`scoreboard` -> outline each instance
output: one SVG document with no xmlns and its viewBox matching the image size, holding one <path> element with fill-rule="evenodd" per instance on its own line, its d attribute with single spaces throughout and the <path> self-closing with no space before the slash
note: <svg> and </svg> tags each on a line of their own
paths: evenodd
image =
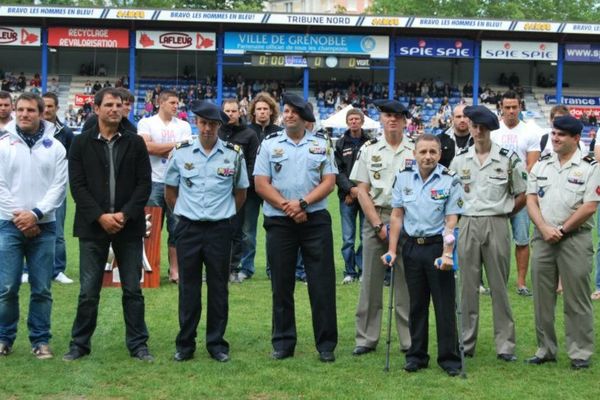
<svg viewBox="0 0 600 400">
<path fill-rule="evenodd" d="M 307 68 L 313 69 L 328 68 L 353 69 L 369 69 L 371 65 L 370 58 L 362 57 L 323 55 L 310 56 L 298 55 L 270 54 L 267 53 L 263 54 L 251 54 L 249 65 L 261 67 L 284 67 Z"/>
</svg>

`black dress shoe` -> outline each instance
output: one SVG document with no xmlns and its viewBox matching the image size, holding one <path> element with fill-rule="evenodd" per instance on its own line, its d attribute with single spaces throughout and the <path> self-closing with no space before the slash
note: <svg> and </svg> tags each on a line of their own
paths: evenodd
<svg viewBox="0 0 600 400">
<path fill-rule="evenodd" d="M 356 346 L 352 353 L 353 356 L 359 356 L 375 351 L 375 349 L 373 348 L 368 347 L 364 346 Z"/>
<path fill-rule="evenodd" d="M 418 362 L 414 361 L 407 361 L 404 367 L 404 370 L 411 373 L 416 372 L 421 369 L 427 368 L 427 365 L 419 364 Z"/>
<path fill-rule="evenodd" d="M 278 360 L 282 360 L 288 358 L 293 357 L 294 354 L 293 351 L 280 350 L 276 350 L 272 352 L 272 358 Z"/>
<path fill-rule="evenodd" d="M 458 368 L 452 367 L 448 367 L 450 368 L 446 368 L 445 370 L 448 375 L 448 376 L 453 377 L 460 375 L 461 370 Z"/>
<path fill-rule="evenodd" d="M 210 353 L 210 357 L 215 360 L 219 362 L 228 362 L 230 359 L 227 353 L 223 352 L 217 352 L 215 353 Z"/>
<path fill-rule="evenodd" d="M 503 353 L 497 355 L 497 359 L 502 360 L 506 362 L 513 362 L 517 360 L 517 357 L 513 354 Z"/>
<path fill-rule="evenodd" d="M 88 354 L 82 351 L 77 348 L 71 348 L 63 357 L 63 361 L 68 361 L 66 362 L 73 361 L 79 359 L 88 355 Z"/>
<path fill-rule="evenodd" d="M 193 353 L 189 353 L 178 351 L 177 351 L 174 356 L 174 360 L 178 362 L 182 362 L 184 361 L 191 360 L 194 356 L 194 354 Z"/>
<path fill-rule="evenodd" d="M 153 362 L 154 358 L 147 348 L 143 347 L 145 348 L 141 348 L 131 355 L 132 358 L 135 358 L 141 361 L 149 362 Z"/>
<path fill-rule="evenodd" d="M 319 360 L 322 362 L 333 362 L 335 361 L 335 357 L 333 352 L 325 351 L 321 351 L 323 352 L 319 352 Z"/>
<path fill-rule="evenodd" d="M 574 359 L 572 360 L 571 361 L 571 368 L 575 370 L 586 369 L 590 367 L 590 360 Z"/>
<path fill-rule="evenodd" d="M 535 365 L 540 365 L 549 362 L 556 362 L 556 359 L 554 358 L 542 358 L 535 356 L 532 357 L 525 360 L 525 363 Z"/>
</svg>

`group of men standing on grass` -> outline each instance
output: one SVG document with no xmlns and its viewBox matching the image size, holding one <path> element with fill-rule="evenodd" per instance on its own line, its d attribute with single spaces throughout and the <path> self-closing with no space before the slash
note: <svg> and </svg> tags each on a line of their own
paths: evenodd
<svg viewBox="0 0 600 400">
<path fill-rule="evenodd" d="M 229 360 L 229 343 L 224 339 L 228 318 L 228 283 L 253 276 L 258 212 L 262 202 L 273 300 L 272 329 L 273 359 L 293 357 L 297 339 L 293 295 L 300 258 L 308 287 L 318 359 L 332 363 L 338 339 L 332 228 L 326 200 L 337 182 L 343 233 L 344 284 L 360 280 L 361 289 L 356 315 L 356 345 L 352 354 L 359 357 L 375 350 L 380 338 L 387 267 L 393 268 L 394 312 L 401 350 L 406 353 L 405 371 L 415 372 L 428 366 L 428 317 L 430 297 L 434 305 L 438 338 L 438 364 L 451 377 L 461 370 L 455 314 L 455 290 L 461 290 L 465 356 L 475 356 L 479 313 L 478 293 L 484 267 L 491 290 L 496 354 L 501 361 L 515 361 L 515 328 L 507 293 L 510 264 L 510 220 L 516 246 L 518 295 L 531 296 L 525 282 L 529 257 L 529 215 L 534 224 L 532 271 L 538 350 L 527 362 L 534 365 L 557 360 L 557 347 L 553 321 L 559 275 L 564 288 L 568 354 L 573 368 L 588 368 L 593 348 L 593 325 L 588 288 L 593 256 L 592 219 L 600 198 L 600 172 L 596 161 L 579 148 L 582 125 L 570 116 L 555 117 L 550 137 L 554 151 L 540 158 L 540 138 L 519 120 L 520 98 L 510 91 L 502 97 L 502 122 L 485 107 L 455 107 L 452 130 L 439 136 L 424 134 L 413 140 L 403 135 L 410 113 L 396 100 L 377 100 L 384 135 L 371 139 L 362 129 L 364 114 L 355 108 L 346 115 L 349 130 L 334 145 L 326 134 L 313 132 L 314 116 L 311 104 L 294 94 L 283 95 L 282 128 L 274 124 L 279 108 L 270 95 L 259 93 L 250 105 L 251 125 L 241 122 L 238 102 L 226 99 L 221 109 L 209 102 L 193 101 L 189 109 L 195 115 L 199 138 L 193 140 L 189 123 L 176 118 L 177 94 L 167 91 L 160 94 L 158 114 L 134 126 L 127 120 L 129 95 L 108 87 L 94 95 L 95 118 L 70 145 L 67 176 L 76 205 L 74 235 L 79 238 L 81 289 L 66 362 L 90 354 L 106 257 L 111 245 L 118 263 L 122 285 L 127 347 L 133 358 L 152 362 L 144 314 L 144 300 L 140 285 L 146 205 L 163 207 L 167 219 L 170 279 L 179 285 L 179 331 L 174 359 L 181 362 L 194 357 L 204 269 L 208 288 L 206 346 L 211 358 L 223 363 Z M 43 121 L 44 101 L 28 92 L 16 100 L 16 119 L 5 126 L 7 133 L 0 137 L 0 190 L 3 195 L 0 252 L 0 356 L 11 353 L 18 321 L 18 291 L 25 258 L 32 290 L 28 325 L 33 354 L 40 359 L 53 357 L 50 348 L 51 269 L 56 239 L 56 210 L 64 203 L 67 174 L 66 150 L 56 137 L 57 127 Z M 456 289 L 453 272 L 455 243 L 462 276 L 462 288 Z M 359 249 L 354 248 L 357 217 L 362 231 Z"/>
</svg>

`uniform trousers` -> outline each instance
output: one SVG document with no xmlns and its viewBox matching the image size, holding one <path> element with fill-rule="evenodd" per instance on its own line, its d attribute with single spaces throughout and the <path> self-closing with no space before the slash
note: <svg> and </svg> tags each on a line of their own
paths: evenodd
<svg viewBox="0 0 600 400">
<path fill-rule="evenodd" d="M 437 331 L 438 353 L 437 362 L 443 369 L 460 368 L 461 364 L 458 352 L 458 339 L 456 327 L 455 308 L 455 281 L 453 271 L 443 271 L 434 267 L 435 258 L 442 256 L 443 246 L 441 235 L 439 242 L 421 245 L 410 238 L 406 241 L 402 249 L 402 254 L 410 300 L 409 328 L 411 335 L 411 346 L 406 355 L 407 362 L 412 361 L 424 366 L 429 362 L 428 348 L 429 328 L 429 306 L 431 297 L 434 307 Z"/>
<path fill-rule="evenodd" d="M 288 217 L 264 217 L 264 226 L 266 233 L 268 262 L 271 266 L 271 276 L 273 311 L 272 316 L 272 345 L 275 351 L 284 351 L 293 353 L 297 342 L 294 297 L 296 263 L 299 248 L 304 260 L 316 347 L 319 352 L 334 351 L 338 340 L 336 309 L 335 280 L 331 218 L 327 210 L 321 210 L 308 214 L 308 222 L 298 224 Z"/>
<path fill-rule="evenodd" d="M 594 350 L 593 312 L 592 301 L 589 295 L 590 285 L 590 275 L 592 270 L 593 250 L 592 234 L 590 230 L 581 230 L 567 235 L 557 243 L 553 244 L 545 242 L 536 228 L 532 241 L 533 251 L 531 268 L 534 297 L 534 304 L 537 342 L 538 348 L 535 356 L 542 358 L 557 358 L 557 339 L 554 325 L 555 321 L 555 312 L 557 296 L 556 289 L 559 275 L 563 286 L 564 319 L 566 335 L 566 350 L 570 359 L 589 360 Z"/>
<path fill-rule="evenodd" d="M 383 295 L 384 277 L 387 269 L 383 264 L 380 257 L 388 251 L 388 242 L 380 240 L 369 223 L 365 223 L 362 230 L 363 250 L 363 270 L 359 301 L 356 313 L 356 330 L 355 341 L 357 346 L 376 348 L 381 332 L 383 305 Z M 408 325 L 410 304 L 408 290 L 406 283 L 403 261 L 400 255 L 401 251 L 397 251 L 398 255 L 394 267 L 394 311 L 397 331 L 400 341 L 400 347 L 403 352 L 410 348 L 410 334 Z M 377 211 L 383 223 L 388 224 L 390 219 L 391 209 L 376 207 Z M 399 243 L 400 250 L 403 243 Z"/>
<path fill-rule="evenodd" d="M 515 327 L 507 291 L 507 285 L 510 268 L 510 249 L 511 239 L 509 233 L 508 220 L 507 216 L 462 216 L 459 222 L 458 257 L 462 281 L 462 296 L 463 334 L 465 353 L 474 356 L 478 333 L 479 313 L 479 289 L 483 262 L 491 293 L 495 345 L 497 354 L 514 354 L 515 348 Z"/>
<path fill-rule="evenodd" d="M 201 291 L 203 266 L 206 266 L 207 300 L 206 346 L 210 354 L 221 353 L 228 353 L 229 345 L 224 336 L 228 320 L 228 289 L 229 267 L 232 235 L 234 229 L 233 218 L 215 221 L 193 221 L 181 216 L 175 232 L 179 272 L 179 320 L 180 330 L 176 338 L 176 351 L 186 354 L 193 354 L 196 348 L 197 328 L 201 317 L 202 303 Z"/>
</svg>

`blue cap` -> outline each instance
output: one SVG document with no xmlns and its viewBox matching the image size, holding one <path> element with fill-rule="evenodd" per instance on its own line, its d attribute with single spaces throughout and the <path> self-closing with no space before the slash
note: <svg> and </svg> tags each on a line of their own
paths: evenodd
<svg viewBox="0 0 600 400">
<path fill-rule="evenodd" d="M 464 115 L 468 117 L 474 125 L 475 124 L 484 126 L 491 131 L 499 129 L 499 122 L 497 116 L 485 106 L 466 106 L 463 111 Z"/>
<path fill-rule="evenodd" d="M 312 105 L 299 96 L 294 94 L 287 94 L 287 93 L 282 96 L 284 106 L 286 104 L 295 108 L 298 114 L 304 121 L 309 122 L 316 122 L 313 112 Z"/>
<path fill-rule="evenodd" d="M 556 117 L 553 121 L 553 125 L 556 129 L 567 132 L 573 136 L 581 133 L 583 129 L 583 124 L 577 119 L 572 116 L 568 115 L 566 116 L 562 116 Z"/>
<path fill-rule="evenodd" d="M 396 100 L 380 99 L 372 101 L 374 102 L 372 103 L 377 107 L 380 112 L 400 114 L 404 115 L 407 119 L 412 117 L 409 111 L 405 108 L 403 104 Z"/>
<path fill-rule="evenodd" d="M 195 100 L 190 103 L 190 110 L 196 115 L 204 119 L 214 121 L 218 121 L 224 125 L 229 122 L 229 117 L 223 112 L 214 104 L 208 101 Z"/>
</svg>

